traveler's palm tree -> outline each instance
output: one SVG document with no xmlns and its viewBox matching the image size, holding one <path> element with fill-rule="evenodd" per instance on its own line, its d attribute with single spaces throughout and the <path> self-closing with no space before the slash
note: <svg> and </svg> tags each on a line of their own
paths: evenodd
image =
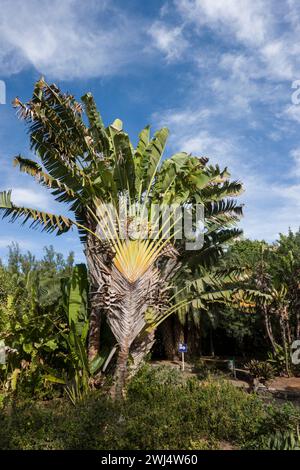
<svg viewBox="0 0 300 470">
<path fill-rule="evenodd" d="M 128 136 L 122 129 L 122 122 L 117 119 L 110 126 L 105 127 L 90 92 L 82 97 L 83 106 L 68 94 L 64 94 L 54 85 L 49 85 L 42 79 L 36 83 L 32 98 L 26 105 L 17 98 L 14 103 L 20 118 L 24 119 L 29 128 L 31 148 L 41 163 L 17 155 L 14 161 L 21 171 L 26 172 L 51 191 L 57 201 L 68 204 L 69 209 L 75 215 L 71 218 L 16 205 L 12 202 L 11 191 L 0 192 L 0 207 L 3 211 L 3 216 L 13 221 L 18 219 L 59 235 L 77 227 L 85 250 L 90 280 L 90 308 L 89 358 L 94 358 L 99 350 L 99 334 L 101 314 L 105 315 L 119 346 L 116 380 L 118 394 L 122 394 L 127 374 L 129 353 L 137 364 L 153 344 L 153 333 L 157 325 L 167 316 L 186 303 L 184 299 L 176 306 L 169 287 L 172 279 L 184 266 L 192 270 L 197 266 L 209 266 L 219 257 L 225 244 L 241 233 L 234 225 L 242 214 L 242 208 L 232 199 L 243 190 L 239 182 L 229 180 L 229 173 L 216 166 L 208 166 L 208 159 L 193 157 L 183 151 L 163 161 L 163 155 L 168 135 L 167 128 L 160 129 L 151 139 L 149 126 L 141 131 L 136 149 L 132 145 Z M 146 210 L 152 204 L 179 204 L 189 210 L 193 204 L 203 204 L 205 212 L 205 226 L 204 245 L 197 251 L 185 251 L 184 240 L 175 240 L 174 229 L 168 238 L 164 240 L 161 228 L 155 239 L 146 240 L 141 236 L 130 237 L 129 228 L 133 218 L 132 214 L 125 215 L 124 220 L 111 221 L 110 212 L 103 209 L 103 202 L 119 210 L 120 196 L 126 196 L 132 204 L 139 205 L 139 224 L 144 225 Z M 83 107 L 86 113 L 88 124 L 83 117 Z"/>
</svg>

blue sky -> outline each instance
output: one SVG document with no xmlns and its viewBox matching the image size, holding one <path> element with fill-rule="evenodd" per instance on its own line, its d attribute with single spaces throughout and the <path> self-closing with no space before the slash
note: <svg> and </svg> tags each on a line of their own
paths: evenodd
<svg viewBox="0 0 300 470">
<path fill-rule="evenodd" d="M 228 167 L 234 179 L 241 179 L 246 190 L 241 199 L 245 204 L 245 214 L 241 224 L 247 237 L 274 241 L 279 233 L 300 227 L 300 104 L 292 102 L 292 84 L 300 78 L 300 2 L 295 0 L 151 0 L 144 2 L 137 0 L 54 0 L 50 1 L 40 0 L 0 0 L 0 80 L 5 80 L 7 93 L 6 104 L 0 104 L 0 190 L 12 189 L 14 202 L 63 213 L 50 195 L 30 178 L 12 167 L 12 157 L 18 154 L 31 157 L 24 123 L 18 121 L 10 104 L 15 95 L 24 100 L 30 98 L 34 82 L 41 74 L 78 98 L 87 91 L 92 91 L 107 125 L 117 117 L 121 118 L 133 141 L 142 127 L 151 123 L 153 130 L 167 124 L 171 133 L 166 155 L 182 150 L 210 157 L 211 162 Z M 79 261 L 83 257 L 76 231 L 56 237 L 0 221 L 0 257 L 4 256 L 11 241 L 17 241 L 24 250 L 29 249 L 39 256 L 44 245 L 51 244 L 64 253 L 73 248 Z"/>
</svg>

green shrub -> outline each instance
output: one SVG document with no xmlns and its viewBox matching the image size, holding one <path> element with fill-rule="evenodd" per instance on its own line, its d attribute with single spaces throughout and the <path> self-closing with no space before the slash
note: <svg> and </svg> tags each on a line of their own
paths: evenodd
<svg viewBox="0 0 300 470">
<path fill-rule="evenodd" d="M 186 382 L 186 378 L 179 369 L 166 366 L 162 366 L 152 367 L 148 364 L 143 367 L 129 384 L 128 389 L 128 393 L 131 398 L 151 398 L 152 394 L 168 387 L 181 386 Z"/>
<path fill-rule="evenodd" d="M 285 354 L 284 349 L 281 345 L 276 345 L 275 352 L 269 352 L 268 355 L 268 362 L 274 369 L 277 375 L 281 374 L 280 375 L 286 371 L 286 358 Z"/>
<path fill-rule="evenodd" d="M 296 431 L 287 431 L 283 432 L 277 431 L 275 434 L 268 438 L 263 438 L 262 442 L 264 449 L 275 450 L 300 450 L 300 439 L 299 428 L 297 427 Z"/>
<path fill-rule="evenodd" d="M 107 396 L 100 392 L 93 392 L 75 407 L 66 401 L 61 399 L 38 403 L 26 402 L 13 403 L 0 412 L 0 449 L 97 449 L 101 450 L 150 449 L 217 449 L 219 441 L 226 441 L 238 448 L 261 449 L 270 447 L 270 440 L 277 430 L 281 432 L 293 432 L 300 421 L 299 413 L 292 405 L 280 407 L 272 405 L 265 405 L 259 397 L 254 394 L 248 394 L 223 380 L 214 380 L 200 381 L 196 379 L 187 379 L 177 370 L 165 368 L 152 368 L 147 366 L 137 374 L 128 387 L 126 400 L 122 402 L 114 402 Z"/>
<path fill-rule="evenodd" d="M 273 404 L 265 405 L 265 412 L 262 420 L 254 435 L 249 440 L 245 445 L 245 448 L 256 450 L 275 450 L 275 447 L 279 441 L 279 436 L 281 436 L 281 441 L 286 440 L 287 436 L 292 434 L 296 435 L 300 424 L 300 410 L 290 403 L 287 403 L 281 406 Z"/>
<path fill-rule="evenodd" d="M 249 371 L 252 377 L 260 380 L 264 382 L 265 382 L 274 378 L 275 374 L 275 370 L 273 366 L 268 362 L 255 360 L 254 359 L 245 365 L 245 367 L 250 370 Z"/>
<path fill-rule="evenodd" d="M 201 358 L 197 358 L 194 362 L 193 369 L 196 373 L 199 379 L 205 379 L 209 377 L 211 370 L 208 366 L 206 362 L 202 359 Z"/>
</svg>

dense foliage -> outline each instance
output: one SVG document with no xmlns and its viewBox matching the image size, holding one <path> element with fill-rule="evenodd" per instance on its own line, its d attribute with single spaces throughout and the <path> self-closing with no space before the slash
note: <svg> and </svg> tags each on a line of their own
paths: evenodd
<svg viewBox="0 0 300 470">
<path fill-rule="evenodd" d="M 267 294 L 268 298 L 262 302 L 258 301 L 254 309 L 250 311 L 246 308 L 225 305 L 214 307 L 210 310 L 210 318 L 205 315 L 200 315 L 200 324 L 198 352 L 209 354 L 213 352 L 217 355 L 232 355 L 265 359 L 269 356 L 277 357 L 277 366 L 281 362 L 281 369 L 291 369 L 291 364 L 285 364 L 285 348 L 288 350 L 294 340 L 300 337 L 299 305 L 300 295 L 300 232 L 289 231 L 287 235 L 280 234 L 279 239 L 273 243 L 268 243 L 264 241 L 242 239 L 230 245 L 225 256 L 221 260 L 222 266 L 244 266 L 247 270 L 249 275 L 246 284 L 250 289 L 256 289 Z"/>
<path fill-rule="evenodd" d="M 62 396 L 64 390 L 71 390 L 72 402 L 76 401 L 76 395 L 88 390 L 89 377 L 97 372 L 106 360 L 114 341 L 108 330 L 102 340 L 103 354 L 91 369 L 87 364 L 77 341 L 77 352 L 72 338 L 70 314 L 77 325 L 77 329 L 83 341 L 81 345 L 85 350 L 88 319 L 87 299 L 79 289 L 75 277 L 77 270 L 73 265 L 73 253 L 66 260 L 51 247 L 45 249 L 45 256 L 39 261 L 30 253 L 21 253 L 17 245 L 12 245 L 9 249 L 7 264 L 0 264 L 1 289 L 0 294 L 0 319 L 1 333 L 0 337 L 10 350 L 7 354 L 7 365 L 1 365 L 0 375 L 3 393 L 17 388 L 26 394 L 42 397 Z M 273 350 L 265 326 L 263 307 L 258 304 L 256 309 L 251 312 L 218 303 L 207 311 L 200 309 L 192 313 L 199 316 L 198 333 L 191 336 L 189 332 L 189 324 L 181 330 L 176 325 L 176 315 L 158 332 L 153 353 L 155 357 L 165 358 L 161 335 L 174 335 L 173 331 L 182 331 L 188 341 L 192 339 L 193 362 L 204 353 L 210 354 L 212 346 L 216 354 L 244 356 L 253 377 L 259 377 L 264 380 L 287 370 L 281 340 L 280 322 L 277 313 L 270 314 L 272 331 L 276 340 L 277 350 Z M 297 329 L 297 272 L 300 254 L 300 233 L 290 233 L 286 236 L 281 235 L 279 241 L 274 244 L 247 240 L 242 240 L 231 246 L 222 262 L 232 267 L 237 264 L 247 266 L 250 272 L 247 284 L 253 288 L 258 287 L 258 277 L 261 272 L 266 280 L 265 289 L 271 292 L 272 286 L 284 279 L 289 300 L 291 330 Z M 74 276 L 75 283 L 70 296 L 70 280 Z M 298 368 L 293 366 L 291 372 L 298 375 Z M 84 369 L 86 373 L 85 383 L 81 382 Z M 273 298 L 268 308 L 274 309 Z M 288 270 L 287 261 L 292 268 Z"/>
<path fill-rule="evenodd" d="M 217 449 L 228 443 L 232 448 L 261 449 L 273 448 L 275 435 L 293 435 L 300 421 L 299 411 L 291 405 L 280 407 L 273 404 L 266 405 L 255 395 L 248 394 L 221 380 L 200 383 L 196 380 L 182 381 L 180 373 L 161 368 L 156 370 L 146 367 L 134 378 L 129 387 L 126 402 L 114 402 L 99 392 L 91 394 L 75 408 L 62 401 L 56 401 L 50 404 L 21 402 L 15 404 L 10 411 L 6 408 L 0 412 L 0 449 L 7 449 L 159 449 Z"/>
<path fill-rule="evenodd" d="M 9 249 L 8 263 L 0 266 L 1 287 L 0 300 L 0 339 L 4 342 L 6 350 L 6 363 L 0 365 L 0 377 L 2 393 L 19 391 L 29 395 L 51 397 L 54 391 L 51 382 L 65 383 L 73 379 L 76 371 L 78 359 L 74 342 L 73 321 L 77 329 L 78 342 L 80 337 L 88 328 L 86 297 L 87 287 L 86 270 L 84 265 L 73 266 L 73 253 L 70 253 L 67 259 L 54 251 L 53 247 L 45 248 L 45 255 L 41 260 L 37 260 L 30 252 L 22 254 L 17 245 L 12 245 Z"/>
</svg>

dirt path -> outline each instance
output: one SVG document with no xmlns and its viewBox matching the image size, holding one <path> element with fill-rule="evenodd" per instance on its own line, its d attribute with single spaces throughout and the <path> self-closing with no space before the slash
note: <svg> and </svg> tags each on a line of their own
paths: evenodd
<svg viewBox="0 0 300 470">
<path fill-rule="evenodd" d="M 295 392 L 300 394 L 300 377 L 276 377 L 276 378 L 268 382 L 268 387 L 272 389 L 281 390 L 279 391 Z"/>
</svg>

